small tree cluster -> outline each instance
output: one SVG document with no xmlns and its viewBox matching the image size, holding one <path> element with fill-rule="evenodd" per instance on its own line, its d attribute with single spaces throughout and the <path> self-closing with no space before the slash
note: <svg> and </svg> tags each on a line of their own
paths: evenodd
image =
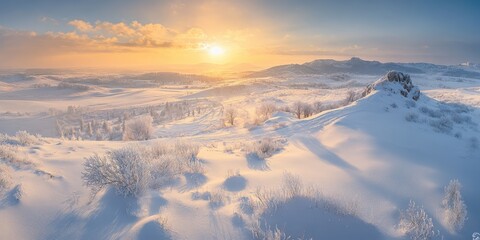
<svg viewBox="0 0 480 240">
<path fill-rule="evenodd" d="M 310 104 L 298 101 L 292 105 L 291 110 L 296 116 L 296 117 L 300 119 L 309 117 L 314 114 L 314 108 Z"/>
</svg>

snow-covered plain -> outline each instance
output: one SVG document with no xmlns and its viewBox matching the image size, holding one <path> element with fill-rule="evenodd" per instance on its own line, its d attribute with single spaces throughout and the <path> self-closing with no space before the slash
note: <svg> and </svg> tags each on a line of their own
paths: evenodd
<svg viewBox="0 0 480 240">
<path fill-rule="evenodd" d="M 0 134 L 0 154 L 0 239 L 285 239 L 289 236 L 294 239 L 403 239 L 413 235 L 399 221 L 412 200 L 432 219 L 434 238 L 455 239 L 471 239 L 472 233 L 480 231 L 480 131 L 480 71 L 465 65 L 448 67 L 428 64 L 383 64 L 354 58 L 348 61 L 317 61 L 301 65 L 282 66 L 233 79 L 222 79 L 180 74 L 98 74 L 74 72 L 3 72 L 0 76 Z M 123 194 L 111 184 L 94 195 L 85 182 L 85 162 L 97 154 L 101 157 L 125 148 L 143 151 L 170 146 L 171 159 L 180 161 L 181 147 L 199 147 L 197 155 L 166 180 L 149 176 L 148 186 L 136 194 Z M 444 205 L 444 189 L 455 178 L 462 184 L 461 195 L 468 213 L 463 227 L 453 228 Z M 413 83 L 421 92 L 418 101 L 399 93 L 398 83 L 379 85 L 362 97 L 366 88 L 386 74 L 388 70 L 399 70 L 410 75 Z M 153 126 L 151 139 L 140 141 L 122 141 L 126 124 L 146 116 L 151 116 Z M 311 107 L 313 113 L 299 119 L 295 116 L 295 106 L 300 102 Z M 229 112 L 234 114 L 232 127 L 228 118 Z M 22 130 L 42 137 L 25 134 Z"/>
</svg>

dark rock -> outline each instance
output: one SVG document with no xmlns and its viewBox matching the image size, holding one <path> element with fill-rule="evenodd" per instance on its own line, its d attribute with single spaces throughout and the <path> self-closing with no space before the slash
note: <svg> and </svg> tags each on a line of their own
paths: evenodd
<svg viewBox="0 0 480 240">
<path fill-rule="evenodd" d="M 409 98 L 414 100 L 418 100 L 420 96 L 420 92 L 418 87 L 414 86 L 409 75 L 400 72 L 394 71 L 390 71 L 384 76 L 372 84 L 367 87 L 362 94 L 362 96 L 366 96 L 374 90 L 382 91 L 388 91 L 394 94 L 399 94 L 406 98 Z"/>
</svg>

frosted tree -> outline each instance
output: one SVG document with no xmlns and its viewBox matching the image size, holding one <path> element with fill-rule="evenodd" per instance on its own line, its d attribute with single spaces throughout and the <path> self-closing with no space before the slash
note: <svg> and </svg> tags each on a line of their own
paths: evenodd
<svg viewBox="0 0 480 240">
<path fill-rule="evenodd" d="M 265 120 L 271 117 L 274 112 L 277 111 L 275 104 L 271 103 L 263 103 L 260 107 L 256 109 L 256 114 L 264 118 Z"/>
<path fill-rule="evenodd" d="M 83 119 L 82 117 L 80 120 L 80 131 L 83 132 L 84 132 L 85 124 L 84 120 Z"/>
<path fill-rule="evenodd" d="M 312 105 L 307 104 L 303 104 L 303 116 L 306 118 L 311 116 L 312 114 L 313 116 L 314 111 L 312 107 L 310 106 Z"/>
<path fill-rule="evenodd" d="M 107 121 L 103 121 L 102 127 L 105 133 L 110 134 L 111 132 L 111 128 L 108 123 Z"/>
<path fill-rule="evenodd" d="M 299 101 L 298 101 L 294 103 L 291 109 L 298 119 L 300 119 L 302 116 L 304 105 L 305 104 Z"/>
<path fill-rule="evenodd" d="M 64 136 L 64 132 L 62 127 L 59 121 L 57 119 L 56 124 L 56 128 L 57 132 L 62 139 Z"/>
<path fill-rule="evenodd" d="M 130 140 L 147 140 L 151 138 L 153 134 L 153 128 L 152 123 L 153 119 L 150 115 L 146 115 L 136 119 L 134 119 L 128 122 L 125 126 L 124 132 L 123 135 L 123 140 L 127 141 Z"/>
<path fill-rule="evenodd" d="M 444 189 L 444 198 L 442 202 L 442 206 L 444 209 L 444 213 L 445 221 L 450 229 L 450 230 L 455 231 L 462 229 L 467 215 L 467 211 L 466 206 L 463 200 L 460 192 L 461 188 L 460 182 L 456 179 L 450 181 L 450 183 Z"/>
<path fill-rule="evenodd" d="M 399 226 L 398 224 L 399 229 L 411 239 L 414 240 L 428 240 L 433 238 L 437 235 L 434 229 L 432 218 L 429 217 L 422 207 L 417 206 L 414 201 L 410 201 L 409 206 L 407 210 L 401 212 L 400 221 Z"/>
<path fill-rule="evenodd" d="M 93 131 L 92 122 L 88 122 L 87 127 L 87 133 L 89 136 L 93 136 Z"/>
<path fill-rule="evenodd" d="M 231 108 L 227 108 L 225 112 L 225 117 L 228 123 L 233 126 L 236 118 L 237 118 L 238 114 L 238 111 L 236 109 L 229 107 Z"/>
<path fill-rule="evenodd" d="M 319 101 L 318 101 L 314 103 L 313 106 L 315 112 L 318 113 L 322 112 L 324 108 L 323 103 Z"/>
</svg>

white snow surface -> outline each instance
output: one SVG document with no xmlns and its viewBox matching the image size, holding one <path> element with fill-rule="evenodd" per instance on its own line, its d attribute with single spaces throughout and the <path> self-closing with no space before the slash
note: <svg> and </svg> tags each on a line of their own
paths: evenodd
<svg viewBox="0 0 480 240">
<path fill-rule="evenodd" d="M 222 80 L 201 80 L 160 83 L 132 75 L 108 75 L 85 73 L 0 73 L 0 132 L 13 136 L 20 130 L 43 135 L 38 142 L 22 145 L 0 140 L 0 146 L 15 145 L 15 156 L 30 163 L 13 163 L 0 150 L 0 173 L 7 182 L 3 190 L 0 180 L 0 239 L 255 239 L 255 232 L 269 228 L 280 230 L 294 239 L 403 239 L 407 236 L 398 227 L 400 211 L 407 208 L 410 200 L 423 207 L 432 220 L 439 237 L 446 239 L 470 239 L 473 233 L 480 231 L 480 131 L 480 79 L 445 75 L 443 71 L 432 70 L 430 65 L 425 65 L 424 73 L 410 74 L 412 82 L 421 92 L 418 102 L 382 88 L 376 88 L 366 96 L 345 106 L 340 105 L 351 90 L 360 93 L 382 75 L 336 74 L 289 74 Z M 190 174 L 184 173 L 168 184 L 151 188 L 137 197 L 120 195 L 112 188 L 105 189 L 93 196 L 81 179 L 85 159 L 95 154 L 104 155 L 109 151 L 137 144 L 149 147 L 159 141 L 192 143 L 200 145 L 198 157 L 204 168 L 203 173 Z M 459 232 L 452 232 L 446 223 L 442 203 L 444 187 L 453 179 L 458 179 L 462 186 L 461 194 L 469 212 L 464 226 Z M 122 125 L 121 119 L 127 111 L 130 119 L 146 114 L 153 114 L 153 139 L 137 142 L 121 141 L 121 135 L 112 134 Z M 281 109 L 297 101 L 339 106 L 302 119 Z M 272 156 L 262 160 L 249 154 L 249 148 L 268 138 L 278 145 Z M 99 126 L 105 121 L 113 130 L 109 136 L 101 130 L 91 136 L 79 130 L 80 118 L 87 123 L 95 120 Z M 286 175 L 296 176 L 304 187 L 303 193 L 291 197 L 279 196 L 288 187 L 284 182 Z M 259 107 L 267 102 L 279 108 L 264 121 L 255 122 Z M 257 206 L 252 203 L 260 190 L 278 198 L 276 204 Z M 224 120 L 224 109 L 234 107 L 238 113 L 233 127 Z M 111 79 L 121 79 L 129 85 L 115 84 Z M 63 139 L 59 134 L 58 124 L 65 131 Z M 65 87 L 57 86 L 61 81 L 73 84 Z"/>
</svg>

